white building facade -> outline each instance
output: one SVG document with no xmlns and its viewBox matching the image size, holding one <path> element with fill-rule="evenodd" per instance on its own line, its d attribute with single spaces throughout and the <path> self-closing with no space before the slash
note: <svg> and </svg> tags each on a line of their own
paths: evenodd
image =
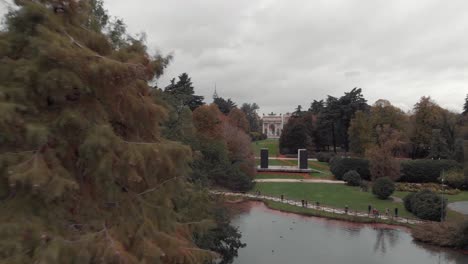
<svg viewBox="0 0 468 264">
<path fill-rule="evenodd" d="M 280 137 L 284 127 L 288 121 L 290 117 L 290 113 L 277 115 L 273 113 L 266 115 L 264 114 L 262 118 L 262 129 L 263 133 L 267 135 L 268 138 L 278 138 Z"/>
</svg>

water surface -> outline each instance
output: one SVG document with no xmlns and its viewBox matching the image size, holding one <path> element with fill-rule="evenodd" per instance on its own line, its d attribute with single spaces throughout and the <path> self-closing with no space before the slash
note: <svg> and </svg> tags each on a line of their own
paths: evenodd
<svg viewBox="0 0 468 264">
<path fill-rule="evenodd" d="M 249 202 L 242 205 L 243 211 L 233 219 L 233 224 L 238 226 L 243 235 L 242 240 L 248 247 L 239 250 L 239 256 L 233 264 L 371 264 L 435 264 L 439 263 L 450 264 L 468 264 L 468 255 L 464 255 L 460 252 L 422 245 L 413 241 L 409 233 L 403 228 L 392 227 L 384 225 L 369 225 L 330 220 L 313 217 L 306 217 L 294 214 L 283 213 L 266 208 L 263 203 L 255 202 Z"/>
</svg>

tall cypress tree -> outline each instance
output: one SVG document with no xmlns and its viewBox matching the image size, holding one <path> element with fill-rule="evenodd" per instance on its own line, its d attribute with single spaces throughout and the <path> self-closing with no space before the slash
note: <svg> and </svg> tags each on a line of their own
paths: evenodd
<svg viewBox="0 0 468 264">
<path fill-rule="evenodd" d="M 204 220 L 209 214 L 207 195 L 194 190 L 182 177 L 187 174 L 191 152 L 188 147 L 161 137 L 159 125 L 167 114 L 164 108 L 154 103 L 148 81 L 161 74 L 167 62 L 167 58 L 149 56 L 142 41 L 121 37 L 122 25 L 109 36 L 102 33 L 104 18 L 96 22 L 94 1 L 15 1 L 19 8 L 8 15 L 5 29 L 0 35 L 0 198 L 0 263 L 201 263 L 214 257 L 214 253 L 197 248 L 191 238 L 193 232 L 200 232 L 212 226 L 211 221 Z"/>
</svg>

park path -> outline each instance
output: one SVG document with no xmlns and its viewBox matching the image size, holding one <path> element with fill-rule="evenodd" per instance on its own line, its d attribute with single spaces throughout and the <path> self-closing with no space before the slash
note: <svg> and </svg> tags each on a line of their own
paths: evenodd
<svg viewBox="0 0 468 264">
<path fill-rule="evenodd" d="M 301 201 L 298 201 L 286 199 L 281 200 L 280 198 L 271 196 L 259 195 L 252 194 L 246 193 L 240 193 L 217 191 L 211 191 L 211 193 L 219 195 L 232 196 L 240 196 L 255 199 L 269 200 L 298 207 L 305 207 L 311 209 L 323 211 L 335 214 L 342 215 L 347 214 L 351 216 L 373 219 L 377 218 L 381 220 L 388 220 L 392 221 L 396 223 L 407 224 L 420 224 L 426 222 L 420 220 L 404 218 L 405 217 L 395 217 L 383 215 L 376 216 L 372 216 L 367 213 L 363 212 L 353 211 L 349 210 L 347 213 L 344 209 L 339 209 L 331 207 L 319 205 L 309 204 L 307 206 L 303 206 Z"/>
<path fill-rule="evenodd" d="M 345 182 L 343 181 L 336 180 L 316 179 L 279 179 L 273 178 L 275 179 L 255 179 L 254 182 L 265 183 L 273 182 L 276 183 L 320 183 L 339 184 L 345 184 Z"/>
</svg>

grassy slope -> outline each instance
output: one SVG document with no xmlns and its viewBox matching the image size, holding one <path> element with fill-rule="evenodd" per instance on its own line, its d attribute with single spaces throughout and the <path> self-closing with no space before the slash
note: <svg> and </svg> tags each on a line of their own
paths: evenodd
<svg viewBox="0 0 468 264">
<path fill-rule="evenodd" d="M 278 140 L 276 139 L 265 139 L 267 140 L 255 141 L 257 142 L 252 142 L 252 146 L 254 151 L 254 155 L 259 157 L 260 155 L 260 149 L 265 148 L 269 149 L 269 156 L 271 157 L 275 157 L 279 155 L 279 147 Z"/>
</svg>

